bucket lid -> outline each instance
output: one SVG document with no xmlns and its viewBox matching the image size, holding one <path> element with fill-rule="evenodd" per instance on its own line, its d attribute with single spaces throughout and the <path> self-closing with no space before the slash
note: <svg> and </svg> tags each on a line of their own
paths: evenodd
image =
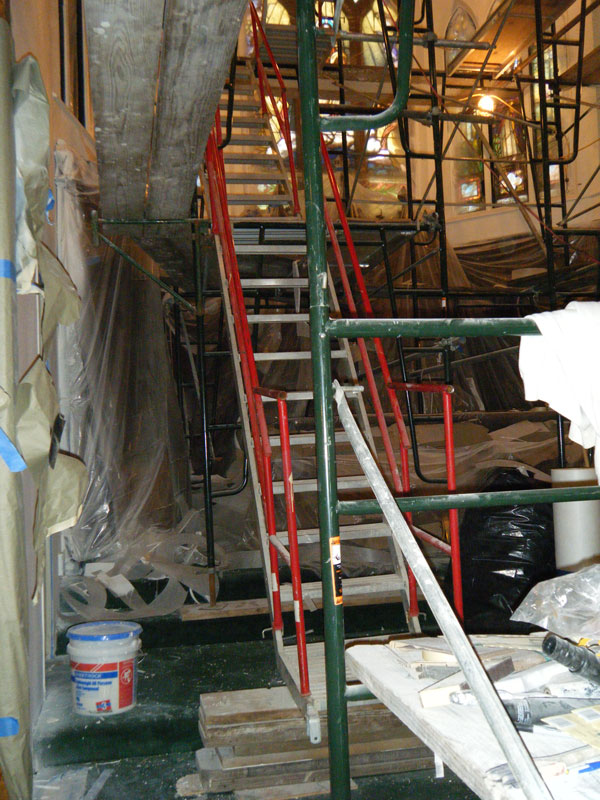
<svg viewBox="0 0 600 800">
<path fill-rule="evenodd" d="M 67 631 L 67 636 L 70 640 L 79 641 L 111 641 L 132 638 L 140 634 L 143 628 L 138 623 L 126 621 L 98 621 L 79 624 L 72 627 Z"/>
</svg>

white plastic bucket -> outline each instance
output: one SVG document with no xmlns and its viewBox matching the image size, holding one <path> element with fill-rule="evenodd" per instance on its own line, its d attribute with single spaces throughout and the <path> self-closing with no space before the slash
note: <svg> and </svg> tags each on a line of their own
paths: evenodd
<svg viewBox="0 0 600 800">
<path fill-rule="evenodd" d="M 119 714 L 132 708 L 136 705 L 137 676 L 137 657 L 141 644 L 139 637 L 142 629 L 138 623 L 123 621 L 99 621 L 80 624 L 70 628 L 67 634 L 69 641 L 67 648 L 70 659 L 74 709 L 78 714 L 95 715 Z"/>
</svg>

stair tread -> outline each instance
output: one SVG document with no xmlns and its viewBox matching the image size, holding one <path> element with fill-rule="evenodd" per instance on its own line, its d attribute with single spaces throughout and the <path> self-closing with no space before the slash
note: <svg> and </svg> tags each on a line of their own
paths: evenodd
<svg viewBox="0 0 600 800">
<path fill-rule="evenodd" d="M 306 255 L 307 250 L 305 245 L 267 244 L 240 244 L 235 247 L 237 255 L 261 255 L 265 254 L 278 255 Z"/>
<path fill-rule="evenodd" d="M 309 322 L 309 313 L 283 313 L 279 314 L 275 313 L 273 314 L 247 314 L 247 320 L 249 324 L 259 324 L 263 323 L 274 324 Z"/>
<path fill-rule="evenodd" d="M 340 477 L 337 480 L 337 490 L 371 488 L 368 479 L 363 475 Z M 317 491 L 319 483 L 317 479 L 312 478 L 310 479 L 300 479 L 294 480 L 294 492 L 296 493 Z M 273 491 L 275 495 L 284 493 L 284 481 L 273 481 Z"/>
<path fill-rule="evenodd" d="M 225 149 L 224 160 L 226 163 L 237 164 L 250 164 L 264 162 L 279 162 L 278 156 L 273 153 L 233 153 Z"/>
<path fill-rule="evenodd" d="M 308 288 L 308 278 L 242 278 L 241 281 L 242 288 Z"/>
<path fill-rule="evenodd" d="M 227 198 L 229 204 L 244 205 L 284 205 L 292 202 L 292 197 L 287 194 L 275 194 L 271 195 L 267 194 L 232 194 L 228 193 Z"/>
<path fill-rule="evenodd" d="M 284 182 L 286 181 L 286 176 L 281 172 L 274 171 L 270 173 L 236 173 L 227 175 L 226 180 L 226 184 L 250 184 L 259 183 L 272 184 Z"/>
<path fill-rule="evenodd" d="M 276 352 L 264 353 L 254 353 L 254 360 L 260 362 L 263 361 L 290 360 L 309 360 L 313 357 L 311 351 L 274 351 Z M 346 358 L 346 352 L 343 350 L 333 350 L 331 353 L 331 358 Z"/>
<path fill-rule="evenodd" d="M 340 525 L 339 530 L 341 538 L 346 541 L 361 540 L 372 538 L 378 538 L 389 535 L 389 526 L 384 522 L 378 522 L 376 523 L 362 523 L 355 525 Z M 320 528 L 308 528 L 306 529 L 298 529 L 297 534 L 299 544 L 306 544 L 320 542 Z M 276 532 L 277 537 L 286 547 L 288 543 L 288 532 L 285 530 Z"/>
<path fill-rule="evenodd" d="M 387 574 L 364 577 L 343 579 L 343 589 L 344 595 L 359 594 L 371 595 L 400 588 L 400 580 L 396 572 Z M 322 582 L 320 581 L 303 582 L 302 587 L 303 599 L 320 599 L 322 595 Z M 292 598 L 292 589 L 291 584 L 282 584 L 280 588 L 282 601 L 287 601 Z"/>
<path fill-rule="evenodd" d="M 306 433 L 290 434 L 290 444 L 293 446 L 298 445 L 315 444 L 315 434 L 311 432 L 304 432 Z M 339 443 L 348 441 L 347 434 L 343 431 L 337 431 L 335 434 L 335 441 Z M 280 435 L 271 435 L 268 440 L 273 447 L 280 447 Z"/>
</svg>

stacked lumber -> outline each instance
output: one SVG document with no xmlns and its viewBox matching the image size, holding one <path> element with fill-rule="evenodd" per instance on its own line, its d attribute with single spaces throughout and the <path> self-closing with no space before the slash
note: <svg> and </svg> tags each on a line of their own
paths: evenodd
<svg viewBox="0 0 600 800">
<path fill-rule="evenodd" d="M 298 784 L 307 789 L 312 785 L 312 794 L 326 793 L 329 764 L 327 742 L 314 746 L 309 743 L 304 719 L 286 687 L 205 694 L 200 696 L 199 727 L 204 746 L 196 755 L 199 777 L 199 789 L 206 794 L 233 791 L 238 799 L 249 797 L 252 790 L 268 788 L 281 787 L 283 791 L 278 797 L 299 797 Z M 432 767 L 433 755 L 388 709 L 376 700 L 348 704 L 351 771 L 353 777 L 401 772 Z M 321 717 L 322 729 L 326 736 L 327 724 L 325 715 Z"/>
</svg>

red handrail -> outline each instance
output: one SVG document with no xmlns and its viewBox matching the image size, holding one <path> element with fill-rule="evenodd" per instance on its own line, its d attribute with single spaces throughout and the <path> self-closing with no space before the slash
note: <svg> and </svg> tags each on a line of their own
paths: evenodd
<svg viewBox="0 0 600 800">
<path fill-rule="evenodd" d="M 270 538 L 276 533 L 271 471 L 271 452 L 262 399 L 254 396 L 254 389 L 258 384 L 258 375 L 254 358 L 249 327 L 246 316 L 244 300 L 228 211 L 223 156 L 217 145 L 216 125 L 209 137 L 206 150 L 206 162 L 209 182 L 211 214 L 215 232 L 219 234 L 223 245 L 224 263 L 231 303 L 243 381 L 248 404 L 248 411 L 252 436 L 254 443 L 257 469 L 269 540 L 269 554 L 271 573 L 271 589 L 273 604 L 273 630 L 283 630 L 277 551 Z"/>
<path fill-rule="evenodd" d="M 452 395 L 455 387 L 446 384 L 391 382 L 390 387 L 394 390 L 442 394 L 443 404 L 445 454 L 448 492 L 455 492 L 457 488 L 455 462 L 455 453 L 452 408 Z M 461 571 L 458 511 L 454 508 L 449 510 L 450 546 L 451 565 L 454 605 L 458 617 L 463 620 L 462 576 Z M 430 543 L 446 552 L 446 548 L 436 541 Z"/>
<path fill-rule="evenodd" d="M 294 156 L 292 147 L 291 130 L 289 118 L 287 94 L 284 81 L 268 41 L 260 19 L 252 2 L 249 5 L 253 30 L 254 50 L 258 73 L 261 98 L 261 106 L 264 114 L 269 113 L 266 101 L 266 96 L 268 92 L 273 111 L 276 115 L 280 130 L 286 142 L 290 171 L 290 176 L 292 188 L 294 214 L 298 215 L 300 211 Z M 272 91 L 260 54 L 259 34 L 263 43 L 278 82 L 280 89 L 282 105 L 283 119 Z"/>
<path fill-rule="evenodd" d="M 310 694 L 307 651 L 300 563 L 297 533 L 297 526 L 293 485 L 293 477 L 287 405 L 287 393 L 281 390 L 258 387 L 254 390 L 256 395 L 270 398 L 277 401 L 279 421 L 283 479 L 288 536 L 289 560 L 292 582 L 292 589 L 296 634 L 301 695 L 306 696 Z"/>
</svg>

